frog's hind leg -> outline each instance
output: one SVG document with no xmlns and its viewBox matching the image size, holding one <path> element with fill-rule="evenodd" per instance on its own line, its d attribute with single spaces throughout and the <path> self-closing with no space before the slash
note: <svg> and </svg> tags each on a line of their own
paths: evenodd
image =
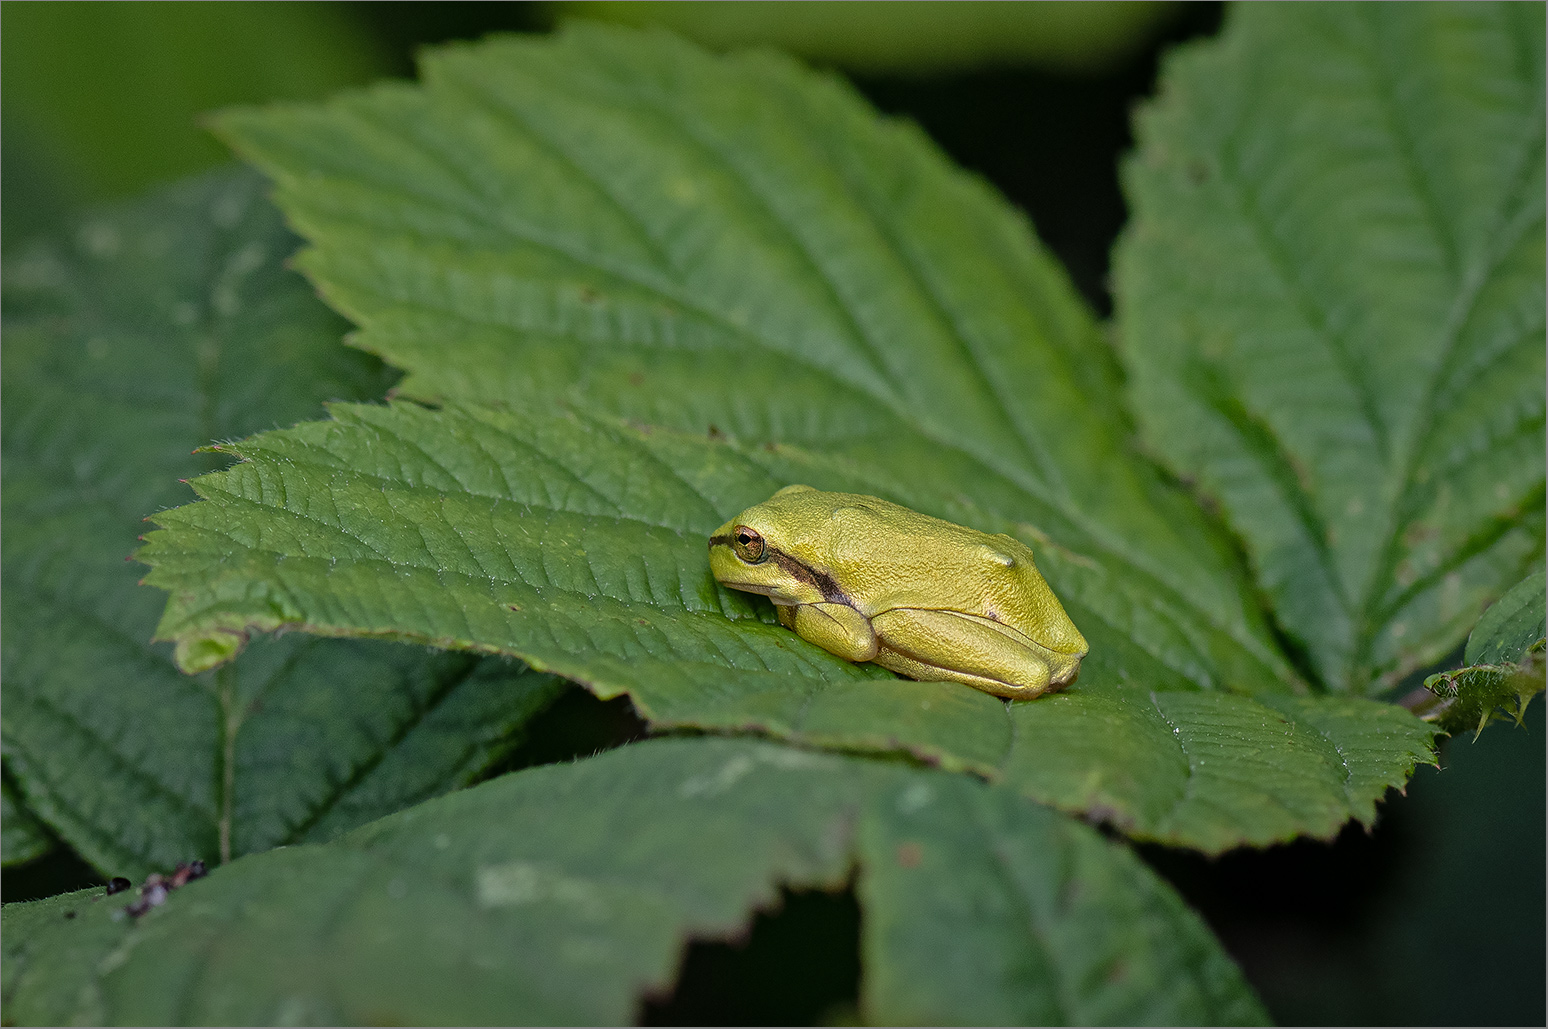
<svg viewBox="0 0 1548 1029">
<path fill-rule="evenodd" d="M 896 609 L 876 616 L 871 622 L 882 641 L 875 662 L 898 673 L 922 680 L 959 681 L 998 696 L 1015 699 L 1036 697 L 1051 688 L 1052 671 L 1037 645 L 1015 630 L 984 618 L 972 617 L 953 612 L 916 609 Z M 942 655 L 951 655 L 950 668 L 939 664 Z"/>
<path fill-rule="evenodd" d="M 818 603 L 780 608 L 780 620 L 803 638 L 838 656 L 854 662 L 871 661 L 877 656 L 878 640 L 869 620 L 849 605 L 837 603 Z M 786 612 L 791 612 L 790 621 L 786 622 Z"/>
</svg>

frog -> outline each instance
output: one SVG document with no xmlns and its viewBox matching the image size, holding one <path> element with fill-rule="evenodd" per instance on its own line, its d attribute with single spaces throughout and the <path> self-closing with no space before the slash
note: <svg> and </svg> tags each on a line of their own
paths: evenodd
<svg viewBox="0 0 1548 1029">
<path fill-rule="evenodd" d="M 955 524 L 874 496 L 821 490 L 795 483 L 730 519 L 709 536 L 709 560 L 713 576 L 724 587 L 766 596 L 773 602 L 779 623 L 820 648 L 854 663 L 870 662 L 915 680 L 960 682 L 1006 700 L 1032 699 L 1074 683 L 1089 646 L 1036 566 L 1032 550 L 1020 540 Z"/>
</svg>

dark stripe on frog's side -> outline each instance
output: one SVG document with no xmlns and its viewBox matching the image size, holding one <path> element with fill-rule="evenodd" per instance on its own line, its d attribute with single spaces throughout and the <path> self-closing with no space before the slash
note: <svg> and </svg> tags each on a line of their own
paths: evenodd
<svg viewBox="0 0 1548 1029">
<path fill-rule="evenodd" d="M 821 592 L 825 601 L 831 603 L 839 603 L 849 606 L 853 606 L 852 602 L 829 575 L 811 568 L 790 555 L 773 548 L 768 548 L 767 553 L 786 573 L 811 585 Z"/>
<path fill-rule="evenodd" d="M 850 600 L 831 577 L 825 573 L 815 571 L 789 555 L 772 547 L 766 546 L 766 559 L 772 559 L 784 571 L 791 576 L 809 584 L 821 592 L 826 602 L 843 604 L 853 606 Z M 733 538 L 728 535 L 712 535 L 709 539 L 709 546 L 730 546 Z"/>
</svg>

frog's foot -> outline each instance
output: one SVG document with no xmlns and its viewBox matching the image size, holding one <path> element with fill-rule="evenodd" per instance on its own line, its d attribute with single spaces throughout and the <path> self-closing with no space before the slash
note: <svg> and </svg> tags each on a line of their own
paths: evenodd
<svg viewBox="0 0 1548 1029">
<path fill-rule="evenodd" d="M 878 639 L 870 621 L 852 607 L 838 603 L 818 603 L 779 608 L 779 616 L 781 621 L 803 638 L 838 656 L 854 662 L 872 661 L 878 653 Z"/>
<path fill-rule="evenodd" d="M 1010 627 L 991 620 L 955 612 L 914 609 L 896 609 L 877 616 L 871 621 L 882 642 L 874 662 L 898 673 L 920 680 L 945 680 L 961 682 L 997 696 L 1012 699 L 1028 699 L 1071 683 L 1078 673 L 1079 659 L 1057 654 Z M 949 664 L 942 663 L 948 654 Z"/>
</svg>

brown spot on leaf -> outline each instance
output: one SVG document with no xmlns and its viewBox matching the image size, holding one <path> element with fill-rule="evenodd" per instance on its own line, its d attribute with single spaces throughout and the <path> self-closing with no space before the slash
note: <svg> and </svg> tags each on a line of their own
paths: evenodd
<svg viewBox="0 0 1548 1029">
<path fill-rule="evenodd" d="M 900 844 L 897 850 L 897 860 L 900 867 L 907 869 L 916 868 L 921 862 L 923 857 L 922 850 L 919 844 L 911 842 Z"/>
</svg>

